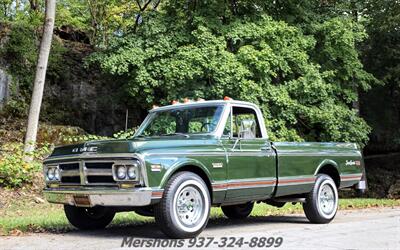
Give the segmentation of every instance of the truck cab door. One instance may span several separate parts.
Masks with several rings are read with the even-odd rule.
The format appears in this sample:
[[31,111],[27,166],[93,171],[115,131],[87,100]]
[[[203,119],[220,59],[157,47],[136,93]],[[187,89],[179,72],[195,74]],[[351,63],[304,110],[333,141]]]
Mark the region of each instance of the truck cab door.
[[248,200],[255,199],[261,199],[270,197],[274,190],[276,182],[276,159],[275,154],[268,139],[263,134],[260,126],[262,118],[257,115],[261,113],[250,107],[232,106],[230,115],[226,124],[224,132],[225,136],[222,137],[222,142],[227,153],[228,163],[226,201]]

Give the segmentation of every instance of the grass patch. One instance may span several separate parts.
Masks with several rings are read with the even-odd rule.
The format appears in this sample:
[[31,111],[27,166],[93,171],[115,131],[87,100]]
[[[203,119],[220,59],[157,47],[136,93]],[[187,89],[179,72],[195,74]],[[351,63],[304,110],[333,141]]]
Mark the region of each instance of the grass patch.
[[[70,226],[64,214],[62,206],[46,203],[37,204],[32,202],[24,202],[20,201],[9,205],[7,208],[0,209],[0,234],[7,235],[17,235],[23,232],[47,232],[60,233],[73,230],[73,226]],[[339,205],[341,210],[350,209],[370,208],[375,207],[391,207],[400,206],[400,200],[363,198],[355,198],[353,199],[341,199]],[[287,214],[302,213],[302,208],[301,204],[292,205],[288,204],[281,208],[276,208],[263,203],[256,204],[251,216],[258,216],[281,215]],[[111,225],[113,227],[117,227],[133,225],[139,225],[154,222],[153,218],[140,216],[132,212],[123,212],[117,214]],[[224,216],[220,208],[212,208],[211,214],[211,218],[219,218]]]

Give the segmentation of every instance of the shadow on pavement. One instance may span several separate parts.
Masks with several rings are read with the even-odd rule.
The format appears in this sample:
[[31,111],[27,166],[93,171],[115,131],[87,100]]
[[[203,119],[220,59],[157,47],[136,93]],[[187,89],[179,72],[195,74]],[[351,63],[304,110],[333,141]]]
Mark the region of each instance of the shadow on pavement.
[[[116,225],[110,227],[103,230],[99,230],[83,231],[75,230],[64,234],[79,236],[84,237],[91,237],[116,238],[120,238],[124,236],[138,237],[143,238],[158,238],[163,239],[167,238],[159,229],[154,222],[150,222],[139,225],[124,225],[120,226]],[[305,216],[298,216],[295,215],[291,216],[253,216],[243,220],[232,220],[225,218],[218,218],[210,219],[206,229],[222,229],[225,227],[232,229],[232,227],[240,227],[242,231],[242,229],[247,226],[262,225],[262,224],[269,225],[266,223],[282,223],[307,224],[309,223]]]

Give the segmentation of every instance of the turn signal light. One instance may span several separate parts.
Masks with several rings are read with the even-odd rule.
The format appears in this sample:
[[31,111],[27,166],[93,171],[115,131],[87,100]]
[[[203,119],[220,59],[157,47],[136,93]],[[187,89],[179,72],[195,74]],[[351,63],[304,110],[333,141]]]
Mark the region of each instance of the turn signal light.
[[134,184],[126,183],[122,183],[121,182],[120,187],[126,189],[130,188],[134,188],[135,185]]
[[232,100],[233,99],[227,96],[226,95],[223,99],[223,100],[228,101]]
[[190,99],[186,98],[184,99],[184,103],[189,103],[190,101]]
[[179,102],[180,101],[174,100],[170,103],[172,103],[172,105],[178,104]]

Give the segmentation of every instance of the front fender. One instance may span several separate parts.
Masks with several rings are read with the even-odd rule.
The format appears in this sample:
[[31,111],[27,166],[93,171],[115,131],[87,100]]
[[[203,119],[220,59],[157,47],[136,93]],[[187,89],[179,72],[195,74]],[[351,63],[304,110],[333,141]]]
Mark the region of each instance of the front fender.
[[204,163],[196,159],[190,158],[190,156],[181,157],[172,155],[171,156],[149,155],[143,160],[145,161],[149,187],[158,188],[164,188],[166,184],[173,174],[180,169],[184,167],[191,166],[195,167],[204,172],[210,182],[212,180],[210,170],[206,167]]
[[211,182],[211,174],[207,167],[202,163],[199,161],[195,159],[188,158],[184,158],[182,159],[178,159],[174,164],[169,167],[168,168],[162,178],[160,185],[161,188],[164,188],[171,176],[182,168],[184,167],[191,166],[198,168],[203,171],[206,175],[209,181]]

